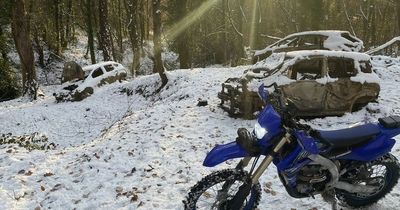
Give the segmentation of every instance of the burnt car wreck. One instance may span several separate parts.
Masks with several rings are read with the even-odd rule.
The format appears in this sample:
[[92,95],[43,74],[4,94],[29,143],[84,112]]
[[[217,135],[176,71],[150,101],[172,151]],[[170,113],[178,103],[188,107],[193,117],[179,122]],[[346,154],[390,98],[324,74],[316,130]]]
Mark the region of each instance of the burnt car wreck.
[[304,50],[326,50],[339,51],[356,52],[360,52],[363,48],[363,41],[350,34],[348,31],[324,30],[322,31],[307,31],[291,34],[283,38],[261,50],[257,50],[254,54],[252,60],[253,64],[264,59],[268,57],[274,53],[295,51]]
[[249,69],[245,71],[243,76],[239,78],[231,78],[222,84],[222,91],[217,94],[221,101],[221,105],[230,115],[250,119],[254,118],[256,112],[260,110],[262,104],[257,95],[257,87],[261,84],[269,85],[276,82],[283,93],[283,99],[293,104],[298,117],[313,117],[342,115],[347,112],[358,110],[370,102],[376,100],[379,94],[380,89],[378,76],[371,69],[370,57],[366,54],[354,52],[333,51],[319,50],[304,50],[302,51],[297,51],[271,54],[268,58],[258,62]]

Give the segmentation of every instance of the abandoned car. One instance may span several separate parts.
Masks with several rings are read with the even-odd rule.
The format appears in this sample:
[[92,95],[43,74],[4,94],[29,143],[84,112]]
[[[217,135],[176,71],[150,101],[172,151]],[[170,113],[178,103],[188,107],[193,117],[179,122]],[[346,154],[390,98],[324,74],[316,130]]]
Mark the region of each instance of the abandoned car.
[[76,80],[64,83],[60,92],[52,94],[55,96],[57,102],[66,101],[80,101],[84,99],[93,94],[95,88],[108,84],[114,83],[116,81],[121,81],[126,79],[127,73],[126,69],[120,64],[112,61],[104,62],[88,66],[82,68],[85,74],[85,79],[76,81]]
[[273,44],[268,46],[264,49],[256,51],[252,59],[253,64],[266,58],[273,53],[282,52],[296,51],[301,50],[315,50],[319,49],[324,50],[345,51],[352,52],[360,52],[363,48],[363,42],[355,36],[351,35],[348,31],[343,31],[327,30],[325,31],[308,31],[297,33],[291,34]]
[[256,112],[261,109],[262,103],[257,94],[257,87],[262,83],[269,85],[276,82],[283,93],[284,100],[289,101],[293,104],[298,117],[316,117],[336,115],[342,115],[346,112],[350,112],[361,108],[370,102],[377,99],[380,89],[378,76],[371,70],[370,56],[364,53],[318,50],[306,50],[281,53],[276,53],[265,59],[257,63],[247,70],[241,78],[229,78],[226,82],[222,84],[222,91],[217,94],[221,101],[221,105],[229,114],[249,119],[254,118]]

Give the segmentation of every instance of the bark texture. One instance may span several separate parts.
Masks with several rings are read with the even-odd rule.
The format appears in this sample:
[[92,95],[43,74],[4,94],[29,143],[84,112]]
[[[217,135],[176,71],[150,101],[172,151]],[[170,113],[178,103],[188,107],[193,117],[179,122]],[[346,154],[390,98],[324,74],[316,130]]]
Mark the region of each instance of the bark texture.
[[30,19],[25,9],[25,0],[14,0],[14,3],[12,11],[12,30],[13,38],[15,43],[16,49],[19,55],[21,63],[22,74],[23,90],[23,94],[28,94],[32,99],[36,99],[37,95],[37,89],[36,76],[34,62],[34,57],[32,43],[30,35]]
[[161,87],[157,90],[159,91],[167,84],[168,80],[167,76],[166,76],[164,67],[162,63],[161,50],[161,15],[160,4],[160,0],[153,0],[153,27],[154,55],[154,65],[153,72],[156,73],[158,72],[160,76],[162,83]]

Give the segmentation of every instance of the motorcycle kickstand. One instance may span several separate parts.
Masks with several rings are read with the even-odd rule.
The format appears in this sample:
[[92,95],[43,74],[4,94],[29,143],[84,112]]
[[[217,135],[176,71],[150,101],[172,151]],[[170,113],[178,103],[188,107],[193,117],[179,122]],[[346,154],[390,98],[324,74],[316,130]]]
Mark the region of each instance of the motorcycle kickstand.
[[332,210],[336,210],[340,209],[338,207],[338,203],[336,198],[334,189],[330,189],[332,190],[328,190],[322,193],[321,195],[324,201],[325,201],[331,204],[331,206]]

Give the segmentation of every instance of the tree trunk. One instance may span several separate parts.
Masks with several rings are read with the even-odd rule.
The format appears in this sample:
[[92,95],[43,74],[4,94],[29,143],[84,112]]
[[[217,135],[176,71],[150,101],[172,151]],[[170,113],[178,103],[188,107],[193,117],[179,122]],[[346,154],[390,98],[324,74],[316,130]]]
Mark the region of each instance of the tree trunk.
[[139,13],[139,19],[138,23],[140,24],[140,43],[141,49],[143,49],[143,45],[145,38],[146,40],[146,35],[145,18],[145,13],[142,11],[145,11],[146,5],[145,6],[144,1],[141,1],[140,5],[141,5],[140,7],[142,12]]
[[260,23],[260,15],[259,0],[254,0],[252,4],[252,14],[250,32],[249,36],[249,40],[250,48],[252,49],[256,49],[258,44]]
[[30,35],[30,19],[25,9],[25,0],[14,0],[14,3],[12,11],[12,25],[11,23],[13,38],[15,43],[16,49],[19,55],[21,63],[22,71],[23,94],[28,94],[31,98],[31,99],[35,100],[37,96],[37,90],[36,75],[34,65],[34,57],[31,38]]
[[39,33],[39,29],[35,27],[34,26],[33,32],[34,30],[33,34],[34,48],[39,57],[39,64],[41,68],[43,68],[45,67],[44,58],[44,47],[42,45]]
[[[7,60],[8,62],[8,58],[7,53],[8,53],[6,49],[7,49],[6,47],[2,48],[0,47],[0,52],[3,59],[3,60]],[[1,25],[0,27],[0,46],[7,46],[5,45],[6,44],[1,42],[5,42],[5,39],[3,37],[3,31]]]
[[[191,68],[191,62],[190,51],[189,46],[190,48],[190,42],[188,42],[188,30],[190,29],[186,29],[179,35],[178,36],[176,40],[178,49],[179,58],[180,64],[180,68],[182,69],[186,69]],[[187,9],[187,0],[176,0],[175,7],[177,11],[176,12],[176,21],[178,22],[186,16],[188,10]]]
[[396,2],[396,6],[397,22],[397,35],[400,36],[400,1],[398,1]]
[[59,6],[60,0],[55,0],[54,5],[54,20],[55,24],[56,42],[56,54],[59,55],[61,54],[61,46],[60,44],[61,40],[60,31],[60,21],[59,17],[60,15]]
[[371,23],[371,30],[369,32],[371,35],[371,41],[369,46],[373,46],[377,44],[376,41],[377,37],[376,36],[376,20],[377,16],[376,18],[377,12],[376,5],[373,4],[371,10],[372,10]]
[[108,61],[111,60],[112,52],[113,54],[112,38],[110,33],[110,29],[108,19],[108,1],[106,0],[99,0],[99,6],[98,4],[99,14],[99,39],[100,37],[99,43],[100,47],[103,52],[103,57],[104,61]]
[[73,10],[72,9],[72,0],[68,0],[67,3],[67,9],[66,22],[65,37],[64,48],[67,47],[68,44],[71,40],[71,22]]
[[123,48],[123,40],[122,23],[122,13],[121,4],[121,0],[119,0],[117,1],[118,7],[117,5],[118,13],[117,17],[118,19],[118,27],[117,31],[118,41],[117,39],[118,45],[118,55],[116,56],[118,61],[118,62],[122,62],[123,56],[122,57],[124,49]]
[[321,26],[323,26],[323,8],[324,8],[322,0],[312,0],[309,5],[311,13],[311,19],[310,23],[311,27],[311,30],[321,30]]
[[87,27],[88,39],[88,43],[90,54],[90,56],[92,64],[95,64],[96,62],[95,52],[94,45],[94,33],[92,19],[92,10],[93,12],[92,6],[93,8],[92,0],[86,0],[86,5],[85,3],[86,9],[86,15]]
[[229,0],[222,0],[222,16],[223,24],[222,31],[223,29],[222,40],[222,45],[223,54],[222,56],[223,62],[225,65],[228,60],[228,52],[227,48],[228,44],[228,35],[227,18],[227,1]]
[[153,4],[153,32],[154,52],[154,65],[153,72],[156,73],[158,72],[160,76],[162,83],[161,87],[156,91],[158,92],[167,84],[168,80],[167,76],[166,76],[164,67],[162,63],[161,50],[161,15],[160,4],[160,0],[152,0]]
[[134,77],[136,75],[136,71],[135,71],[139,64],[140,53],[139,46],[140,39],[139,38],[138,28],[137,24],[138,24],[137,18],[138,8],[138,4],[137,0],[125,0],[125,5],[127,12],[128,19],[128,23],[127,28],[133,54],[133,62],[131,68],[131,72]]

